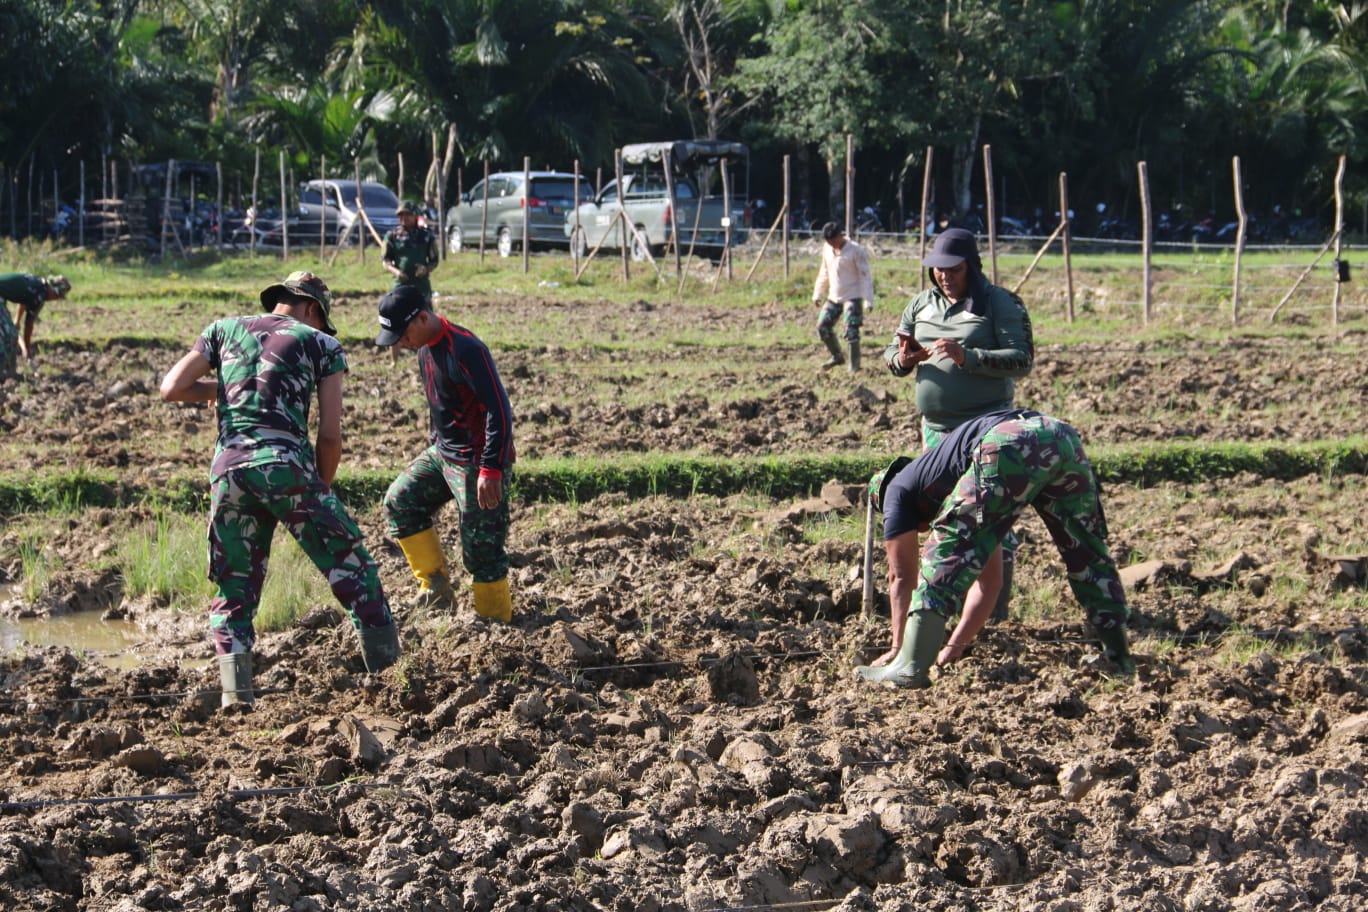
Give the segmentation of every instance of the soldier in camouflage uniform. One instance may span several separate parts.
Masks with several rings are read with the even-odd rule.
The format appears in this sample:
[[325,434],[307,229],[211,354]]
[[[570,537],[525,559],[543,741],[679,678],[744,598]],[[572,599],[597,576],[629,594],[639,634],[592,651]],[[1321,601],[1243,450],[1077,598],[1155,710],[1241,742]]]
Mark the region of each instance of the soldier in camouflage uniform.
[[400,225],[387,233],[383,241],[382,261],[384,268],[394,276],[393,289],[408,284],[418,289],[425,301],[431,302],[433,292],[429,276],[439,263],[437,244],[434,234],[426,228],[419,225],[419,207],[413,200],[406,200],[396,209]]
[[[328,580],[334,595],[347,610],[358,633],[367,670],[375,672],[395,663],[399,654],[398,633],[379,579],[377,565],[363,544],[361,531],[331,488],[341,456],[342,379],[348,367],[330,317],[331,295],[322,278],[300,271],[261,292],[262,315],[221,319],[211,324],[160,383],[163,400],[187,402],[217,401],[219,432],[211,473],[211,512],[209,524],[209,578],[219,586],[209,612],[223,688],[223,704],[252,701],[251,658],[256,638],[253,621],[259,604],[275,527],[282,523]],[[308,439],[309,409],[315,394],[320,405],[316,445]]]
[[21,356],[33,365],[35,348],[32,338],[34,327],[46,302],[67,296],[72,284],[63,276],[42,277],[23,273],[0,273],[0,301],[17,303],[18,309],[15,318],[11,319],[7,305],[0,302],[0,381],[18,376],[18,363]]
[[454,498],[459,511],[463,563],[473,578],[474,609],[482,616],[507,622],[512,618],[506,545],[510,509],[503,489],[515,459],[510,403],[487,346],[471,332],[435,314],[414,286],[400,286],[380,301],[377,346],[417,350],[421,377],[429,407],[432,444],[389,486],[384,503],[392,536],[396,537],[420,585],[420,605],[451,609],[455,595],[432,517],[439,508]]
[[[1014,522],[1030,504],[1040,514],[1066,566],[1071,587],[1103,645],[1105,655],[1126,675],[1134,672],[1125,629],[1128,612],[1123,589],[1106,541],[1107,531],[1097,480],[1074,428],[1062,421],[1028,410],[1003,410],[965,422],[915,459],[900,458],[883,474],[873,495],[884,514],[884,540],[890,568],[891,624],[895,657],[890,664],[858,667],[863,679],[916,687],[928,686],[931,665],[955,662],[986,621],[992,604],[967,605],[951,637],[946,641],[946,622]],[[918,532],[930,529],[924,545],[919,548]]]

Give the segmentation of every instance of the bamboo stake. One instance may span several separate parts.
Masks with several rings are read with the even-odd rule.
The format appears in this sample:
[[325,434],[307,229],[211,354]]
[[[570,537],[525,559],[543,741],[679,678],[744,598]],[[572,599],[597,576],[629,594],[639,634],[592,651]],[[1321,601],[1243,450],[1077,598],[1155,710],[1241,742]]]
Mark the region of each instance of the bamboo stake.
[[523,174],[523,198],[521,226],[522,230],[522,270],[525,275],[530,271],[530,209],[528,202],[532,195],[532,189],[530,171],[530,156],[525,156]]
[[[918,263],[924,259],[926,251],[926,226],[928,201],[931,189],[933,155],[934,149],[929,144],[926,148],[922,189],[919,228],[918,227],[919,245]],[[918,268],[919,291],[925,289],[927,278],[927,270]]]
[[1066,172],[1061,172],[1059,177],[1062,233],[1062,248],[1065,266],[1067,297],[1067,318],[1069,323],[1074,322],[1075,313],[1074,302],[1074,287],[1071,262],[1071,235],[1068,198],[1067,176]]
[[987,227],[991,266],[991,275],[993,284],[998,284],[998,269],[996,239],[996,202],[993,177],[991,145],[986,143],[983,148],[987,217],[988,223]]
[[1243,198],[1241,162],[1239,156],[1233,156],[1232,169],[1234,184],[1234,197],[1238,223],[1234,257],[1231,314],[1232,325],[1238,325],[1241,278],[1241,261],[1245,243],[1247,227],[1247,215]]
[[1147,325],[1150,321],[1153,288],[1152,267],[1153,233],[1152,206],[1148,178],[1147,161],[1140,161],[1137,165],[1139,186],[1141,198],[1142,230],[1142,315],[1143,323]]
[[781,216],[782,226],[782,237],[781,235],[784,280],[790,278],[790,249],[789,216],[791,209],[791,156],[786,153],[783,158],[783,203]]
[[1063,218],[1039,249],[1030,265],[1013,289],[1013,293],[1019,292],[1031,275],[1044,254],[1065,228],[1065,222]]
[[1336,277],[1332,305],[1332,324],[1337,326],[1340,321],[1340,308],[1343,283],[1341,277],[1340,266],[1342,262],[1342,243],[1344,228],[1344,211],[1343,182],[1346,166],[1346,156],[1340,155],[1334,185],[1336,209],[1335,224],[1335,255]]

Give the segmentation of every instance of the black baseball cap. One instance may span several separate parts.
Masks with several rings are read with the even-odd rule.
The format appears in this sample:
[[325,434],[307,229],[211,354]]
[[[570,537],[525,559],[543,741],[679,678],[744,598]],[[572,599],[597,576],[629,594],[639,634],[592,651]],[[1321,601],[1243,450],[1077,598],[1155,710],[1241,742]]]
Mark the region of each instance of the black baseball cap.
[[397,343],[411,322],[428,305],[423,292],[413,285],[402,285],[386,294],[379,303],[379,321],[381,328],[374,342],[377,346],[388,347]]
[[966,229],[952,228],[942,232],[935,237],[932,250],[924,258],[922,262],[924,267],[945,269],[954,267],[968,259],[972,265],[978,262],[979,257],[974,234]]

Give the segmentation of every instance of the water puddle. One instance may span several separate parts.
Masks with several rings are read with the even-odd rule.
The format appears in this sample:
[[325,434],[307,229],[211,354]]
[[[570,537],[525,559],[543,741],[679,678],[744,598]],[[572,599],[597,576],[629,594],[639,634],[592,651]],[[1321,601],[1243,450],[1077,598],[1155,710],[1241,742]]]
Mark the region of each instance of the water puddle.
[[[133,669],[142,662],[135,648],[152,637],[148,632],[130,621],[101,619],[100,612],[88,611],[53,617],[22,618],[0,617],[0,654],[8,654],[20,648],[23,644],[64,646],[97,659],[103,663],[117,669]],[[17,586],[0,584],[0,604],[17,597]]]

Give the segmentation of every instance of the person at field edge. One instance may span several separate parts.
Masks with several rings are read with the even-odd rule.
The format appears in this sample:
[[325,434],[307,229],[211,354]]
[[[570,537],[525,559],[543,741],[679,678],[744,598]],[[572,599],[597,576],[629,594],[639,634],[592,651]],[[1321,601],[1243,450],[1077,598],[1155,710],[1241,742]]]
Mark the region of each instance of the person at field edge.
[[[922,445],[928,448],[965,421],[1014,404],[1016,380],[1030,374],[1034,360],[1033,332],[1028,312],[1018,295],[987,280],[973,233],[963,228],[948,228],[937,235],[922,264],[929,272],[930,287],[914,297],[903,311],[893,342],[885,348],[884,359],[895,378],[915,374],[915,401],[920,416]],[[995,554],[967,596],[974,609],[981,600],[994,604],[993,619],[1006,619],[1016,540],[1010,533],[1004,539],[1004,551]],[[875,661],[879,665],[892,659],[891,651]]]
[[873,308],[874,290],[871,267],[867,252],[861,245],[848,239],[843,229],[834,222],[827,222],[822,230],[821,260],[813,291],[813,305],[820,308],[816,332],[830,353],[830,358],[822,366],[827,368],[839,366],[846,361],[834,331],[836,320],[844,314],[844,337],[850,345],[849,371],[855,373],[860,367],[860,329],[865,311]]
[[[346,358],[330,318],[331,294],[324,280],[308,272],[297,272],[260,292],[262,314],[221,319],[211,323],[160,383],[161,399],[176,402],[217,402],[218,438],[210,473],[209,576],[219,587],[210,607],[210,623],[219,663],[224,705],[252,701],[252,654],[256,638],[254,627],[276,524],[283,524],[328,581],[335,598],[346,608],[357,631],[366,669],[375,673],[395,663],[400,653],[398,633],[373,558],[364,546],[361,530],[332,490],[343,447],[341,421]],[[309,410],[315,394],[319,405],[317,440],[312,446],[308,440]]]
[[487,346],[469,330],[447,321],[427,307],[422,294],[413,286],[399,286],[384,296],[378,305],[380,329],[374,344],[383,347],[396,346],[417,351],[420,373],[429,408],[430,444],[390,486],[383,500],[390,534],[398,541],[420,586],[419,606],[454,609],[455,593],[433,520],[439,508],[454,498],[459,512],[462,560],[473,579],[474,608],[481,616],[505,622],[512,621],[506,543],[510,516],[506,488],[515,458],[510,402]]
[[[967,604],[953,633],[946,639],[946,623],[1011,527],[1028,506],[1034,507],[1046,526],[1067,569],[1069,584],[1101,641],[1104,654],[1123,675],[1135,673],[1126,633],[1128,613],[1123,587],[1107,544],[1107,529],[1097,478],[1073,426],[1035,411],[1005,409],[967,420],[915,459],[899,458],[876,481],[871,496],[883,511],[885,548],[890,566],[894,659],[887,664],[856,667],[858,675],[867,680],[911,687],[930,686],[929,669],[958,660],[988,618],[992,603]],[[919,546],[918,533],[930,530],[924,543]]]
[[32,340],[34,327],[46,302],[67,296],[71,288],[70,280],[60,275],[45,278],[25,273],[0,273],[0,301],[17,303],[17,313],[12,320],[7,304],[0,303],[0,381],[19,376],[19,357],[24,357],[31,371],[34,364],[36,348]]
[[419,224],[420,207],[412,200],[404,200],[396,210],[399,226],[389,231],[383,239],[382,264],[393,277],[392,289],[408,284],[418,289],[430,306],[433,293],[429,275],[439,264],[437,242],[434,233]]

